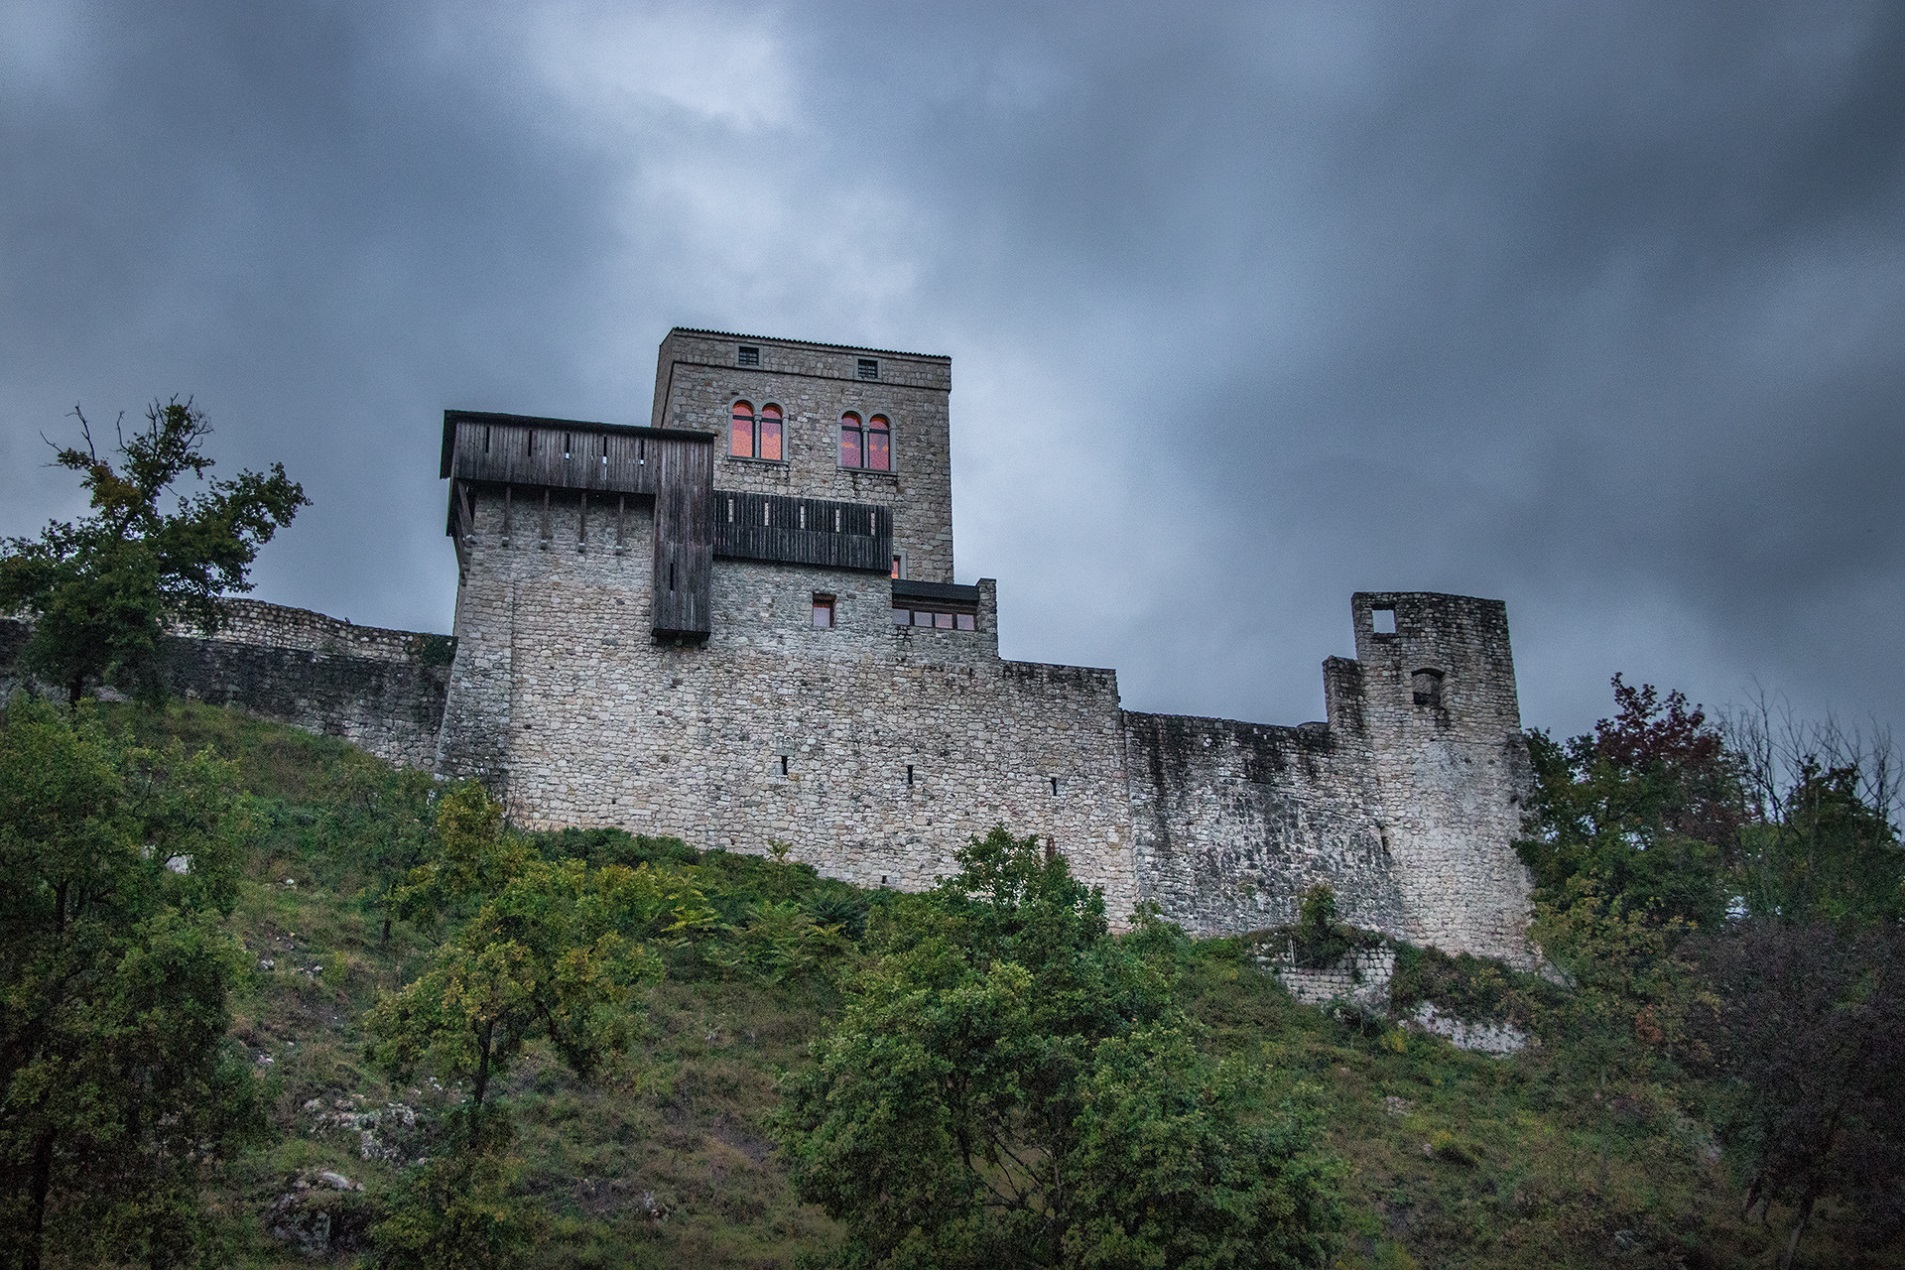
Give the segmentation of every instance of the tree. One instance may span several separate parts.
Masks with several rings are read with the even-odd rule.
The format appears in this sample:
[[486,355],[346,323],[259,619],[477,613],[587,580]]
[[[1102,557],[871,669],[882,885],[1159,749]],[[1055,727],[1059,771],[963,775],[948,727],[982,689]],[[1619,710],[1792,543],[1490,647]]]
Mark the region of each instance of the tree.
[[413,873],[406,900],[413,910],[438,915],[471,911],[419,978],[381,1000],[366,1019],[374,1059],[400,1077],[421,1066],[469,1087],[469,1101],[451,1123],[443,1150],[410,1171],[393,1196],[389,1217],[374,1230],[384,1264],[397,1267],[482,1267],[515,1265],[531,1242],[538,1215],[511,1190],[518,1168],[508,1114],[491,1100],[493,1080],[504,1075],[531,1041],[546,1041],[578,1075],[589,1077],[617,1058],[631,1039],[635,989],[659,975],[660,965],[641,939],[675,928],[683,919],[679,889],[647,868],[539,858],[502,824],[501,808],[473,781],[454,788],[438,800],[435,855]]
[[1517,844],[1536,881],[1538,902],[1559,909],[1590,895],[1602,913],[1618,920],[1635,919],[1649,927],[1684,929],[1717,923],[1724,918],[1728,896],[1722,870],[1738,858],[1740,832],[1749,815],[1740,759],[1702,710],[1676,691],[1661,697],[1653,686],[1631,687],[1618,674],[1612,679],[1618,715],[1598,722],[1593,733],[1559,743],[1538,730],[1528,735],[1536,782],[1527,839]]
[[[20,657],[26,668],[63,686],[75,705],[89,685],[106,683],[151,701],[162,694],[161,641],[176,623],[214,634],[221,622],[220,595],[250,590],[247,574],[258,550],[309,501],[276,463],[266,475],[244,470],[234,480],[205,479],[214,462],[202,448],[212,428],[190,400],[151,404],[144,428],[119,439],[117,464],[100,454],[89,425],[78,409],[83,446],[57,449],[55,464],[80,473],[93,513],[76,523],[50,522],[37,540],[16,537],[0,547],[0,612],[24,613],[35,629]],[[175,488],[187,478],[207,482],[204,492],[188,495]]]
[[1337,1219],[1324,1162],[1311,1151],[1307,1126],[1288,1109],[1269,1106],[1257,1075],[1208,1061],[1174,1001],[1172,968],[1181,935],[1148,917],[1122,939],[1108,934],[1102,895],[1073,880],[1063,859],[998,828],[960,853],[962,871],[925,896],[907,897],[880,914],[869,937],[877,953],[851,988],[845,1011],[816,1045],[816,1065],[794,1081],[778,1132],[800,1193],[847,1226],[846,1264],[869,1266],[1307,1266],[1324,1264]]
[[1867,1241],[1880,1245],[1905,1232],[1905,1101],[1898,1093],[1905,1084],[1905,933],[1894,922],[1862,927],[1816,920],[1795,922],[1756,917],[1704,943],[1700,953],[1711,991],[1693,1017],[1697,1060],[1725,1084],[1722,1125],[1746,1175],[1746,1210],[1765,1214],[1774,1202],[1791,1206],[1795,1216],[1781,1264],[1789,1266],[1821,1200],[1836,1196],[1865,1216]]
[[19,1267],[37,1268],[50,1244],[75,1263],[166,1262],[198,1245],[207,1230],[197,1191],[204,1171],[260,1130],[264,1121],[250,1063],[227,1042],[228,995],[243,971],[242,951],[223,924],[235,901],[241,850],[250,828],[227,768],[204,755],[141,747],[107,734],[91,716],[63,717],[37,703],[18,699],[0,715],[0,943],[0,1244]]
[[363,898],[381,920],[380,942],[388,945],[401,894],[413,872],[428,861],[437,790],[434,778],[428,772],[391,767],[368,759],[351,764],[337,804],[335,822],[339,839],[355,844],[362,864],[369,875]]

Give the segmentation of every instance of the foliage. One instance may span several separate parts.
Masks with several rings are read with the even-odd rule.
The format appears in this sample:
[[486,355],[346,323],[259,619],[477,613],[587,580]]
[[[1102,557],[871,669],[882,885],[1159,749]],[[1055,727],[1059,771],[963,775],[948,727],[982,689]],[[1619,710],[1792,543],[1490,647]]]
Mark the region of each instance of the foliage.
[[437,788],[430,774],[419,771],[358,762],[346,769],[335,800],[330,829],[339,839],[352,845],[366,876],[365,901],[381,920],[381,939],[388,943],[400,903],[400,894],[414,871],[424,867],[431,855]]
[[1861,788],[1863,773],[1857,763],[1823,764],[1816,755],[1802,755],[1791,787],[1780,792],[1774,817],[1751,826],[1746,836],[1740,891],[1743,904],[1750,913],[1792,921],[1897,923],[1905,920],[1905,856],[1884,802],[1872,803]]
[[83,446],[58,449],[55,464],[80,473],[93,513],[76,523],[49,522],[37,540],[16,537],[0,547],[0,612],[24,612],[36,625],[21,655],[23,666],[63,686],[75,704],[90,684],[105,682],[149,701],[161,696],[161,641],[174,622],[213,634],[222,619],[216,600],[222,593],[248,590],[247,572],[259,549],[309,501],[276,463],[266,475],[245,470],[232,480],[210,479],[202,493],[187,496],[174,488],[187,478],[203,482],[214,461],[202,449],[211,430],[202,411],[175,399],[148,407],[145,427],[119,439],[116,462],[101,455],[83,415],[79,415]]
[[461,901],[482,895],[478,909],[440,950],[429,970],[398,993],[386,995],[367,1021],[377,1059],[400,1074],[423,1064],[455,1080],[468,1081],[476,1108],[484,1106],[491,1076],[505,1071],[531,1036],[542,1036],[584,1077],[621,1052],[629,1038],[629,1008],[634,988],[659,970],[637,940],[642,934],[669,934],[701,920],[701,910],[683,906],[649,869],[612,865],[593,870],[582,860],[538,860],[502,829],[500,810],[474,782],[445,795],[437,813],[438,854],[423,868],[420,888]]
[[385,1199],[385,1214],[373,1229],[377,1264],[390,1270],[505,1270],[525,1264],[531,1247],[545,1225],[538,1210],[517,1192],[525,1162],[514,1151],[514,1136],[506,1119],[457,1116],[453,1131],[436,1156],[406,1171]]
[[1796,1210],[1783,1265],[1787,1264],[1821,1200],[1834,1196],[1864,1214],[1875,1245],[1905,1232],[1905,1063],[1905,933],[1895,923],[1862,928],[1753,918],[1734,931],[1710,940],[1701,951],[1711,990],[1694,1012],[1694,1056],[1726,1082],[1723,1117],[1746,1166],[1748,1211],[1782,1202]]
[[1515,971],[1501,963],[1465,954],[1453,956],[1434,948],[1398,942],[1391,983],[1391,1008],[1398,1016],[1405,1016],[1419,1003],[1428,1002],[1459,1019],[1497,1021],[1530,1031],[1565,1009],[1565,995],[1558,987],[1534,975]]
[[847,1226],[846,1263],[865,1265],[1322,1265],[1336,1220],[1325,1166],[1312,1153],[1303,1124],[1286,1110],[1266,1107],[1260,1072],[1211,1062],[1198,1050],[1173,999],[1173,972],[1182,938],[1145,915],[1131,937],[1109,936],[1102,895],[1073,880],[1063,859],[1000,828],[960,852],[961,873],[879,915],[869,937],[876,953],[854,981],[842,1018],[816,1046],[816,1065],[793,1079],[779,1133],[799,1190]]
[[[1540,731],[1528,734],[1535,779],[1528,838],[1517,845],[1537,884],[1537,903],[1552,911],[1584,905],[1618,925],[1632,922],[1673,933],[1716,924],[1724,918],[1728,897],[1720,868],[1736,857],[1747,808],[1740,761],[1702,711],[1675,691],[1662,699],[1652,686],[1630,687],[1618,675],[1613,680],[1617,717],[1598,722],[1593,733],[1559,744]],[[1564,939],[1548,939],[1549,951],[1565,958],[1572,951]]]
[[227,1045],[228,998],[242,974],[241,952],[226,929],[249,825],[224,765],[176,746],[149,749],[108,733],[89,713],[66,719],[29,700],[16,700],[0,718],[0,941],[0,1244],[18,1250],[22,1266],[38,1266],[49,1243],[71,1259],[167,1261],[184,1257],[207,1236],[197,1188],[210,1167],[248,1139],[258,1126],[258,1098],[249,1065]]

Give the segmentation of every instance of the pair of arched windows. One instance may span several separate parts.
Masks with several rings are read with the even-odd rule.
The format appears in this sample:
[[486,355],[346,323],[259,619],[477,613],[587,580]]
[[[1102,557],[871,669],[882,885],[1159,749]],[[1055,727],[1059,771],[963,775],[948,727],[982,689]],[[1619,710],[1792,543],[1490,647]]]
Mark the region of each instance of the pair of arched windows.
[[[784,462],[784,411],[774,403],[764,404],[757,412],[748,401],[737,401],[732,405],[730,431],[730,454],[734,457]],[[891,425],[887,416],[876,414],[864,419],[859,413],[849,411],[841,417],[839,438],[839,465],[844,468],[886,472],[892,469]]]
[[874,414],[865,420],[856,412],[848,412],[842,416],[840,426],[839,463],[841,467],[885,472],[891,470],[891,424],[885,415]]
[[784,416],[781,408],[773,403],[763,405],[757,415],[749,402],[737,400],[732,407],[730,437],[730,454],[735,457],[782,461],[784,456],[783,445]]

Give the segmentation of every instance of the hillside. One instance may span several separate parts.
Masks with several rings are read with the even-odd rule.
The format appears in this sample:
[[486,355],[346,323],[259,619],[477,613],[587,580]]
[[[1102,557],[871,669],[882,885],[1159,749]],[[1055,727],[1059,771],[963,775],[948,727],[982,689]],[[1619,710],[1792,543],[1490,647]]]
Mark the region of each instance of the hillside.
[[[1669,1065],[1578,1040],[1567,994],[1533,977],[1404,949],[1396,993],[1474,1015],[1481,1004],[1535,1029],[1538,1043],[1511,1059],[1476,1055],[1369,1015],[1334,1016],[1295,1003],[1242,940],[1184,944],[1176,990],[1212,1050],[1257,1064],[1313,1119],[1337,1159],[1348,1224],[1338,1264],[1347,1267],[1719,1266],[1773,1264],[1784,1232],[1740,1217],[1741,1187],[1696,1109],[1704,1097]],[[671,860],[696,870],[723,932],[670,948],[661,980],[641,995],[635,1042],[622,1063],[585,1082],[533,1045],[495,1095],[515,1116],[521,1169],[512,1186],[548,1218],[532,1260],[546,1266],[791,1266],[836,1244],[840,1231],[815,1207],[798,1202],[769,1130],[785,1073],[805,1063],[808,1045],[836,1011],[868,912],[886,901],[781,861],[697,853],[673,842],[573,833],[535,839],[545,856]],[[368,1228],[408,1162],[427,1152],[431,1124],[460,1094],[423,1079],[391,1084],[367,1058],[362,1018],[378,997],[418,975],[446,928],[384,921],[376,848],[403,837],[400,776],[345,744],[205,707],[171,707],[161,717],[125,709],[123,724],[209,749],[230,762],[259,819],[233,923],[254,965],[233,1012],[232,1034],[269,1081],[271,1138],[242,1155],[213,1198],[230,1240],[220,1256],[235,1264],[289,1267],[368,1256]],[[1826,1207],[1807,1236],[1798,1265],[1890,1265],[1856,1246],[1857,1228]]]

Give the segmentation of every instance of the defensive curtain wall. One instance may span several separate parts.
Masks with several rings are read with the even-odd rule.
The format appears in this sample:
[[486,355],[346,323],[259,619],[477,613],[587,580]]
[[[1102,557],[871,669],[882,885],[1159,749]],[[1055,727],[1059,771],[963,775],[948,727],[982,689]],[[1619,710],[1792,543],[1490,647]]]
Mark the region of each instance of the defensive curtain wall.
[[1524,962],[1530,883],[1512,848],[1528,778],[1504,605],[1496,601],[1423,593],[1359,593],[1351,600],[1357,657],[1324,663],[1327,721],[1286,727],[1123,711],[1114,671],[1002,660],[994,582],[953,585],[948,359],[679,329],[662,343],[653,409],[646,427],[447,411],[441,463],[460,578],[454,638],[379,631],[242,601],[218,639],[175,641],[174,682],[183,691],[349,738],[395,761],[486,780],[526,826],[608,826],[755,853],[779,842],[823,872],[864,885],[921,888],[955,868],[954,851],[998,822],[1045,839],[1123,915],[1145,900],[1196,934],[1236,933],[1289,922],[1306,887],[1330,883],[1348,920],[1410,940]]

